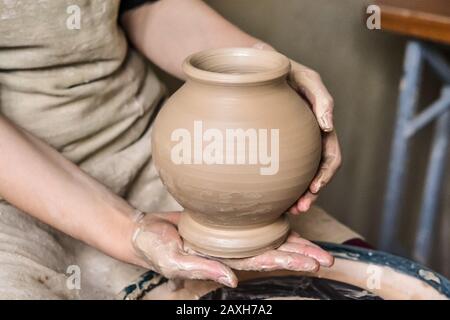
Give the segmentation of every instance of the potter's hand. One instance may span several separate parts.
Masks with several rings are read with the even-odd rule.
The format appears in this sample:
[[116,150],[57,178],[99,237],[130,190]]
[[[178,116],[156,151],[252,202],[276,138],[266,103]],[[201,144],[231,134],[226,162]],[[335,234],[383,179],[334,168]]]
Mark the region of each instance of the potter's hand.
[[[317,199],[319,191],[327,184],[329,183],[341,164],[341,153],[339,143],[333,123],[333,113],[334,103],[333,99],[323,83],[319,74],[315,71],[292,60],[291,61],[291,71],[288,77],[289,84],[298,92],[308,100],[316,117],[322,132],[322,159],[317,173],[306,192],[302,196],[289,210],[290,213],[295,214],[308,211],[312,203]],[[276,51],[273,47],[263,42],[258,42],[252,47],[262,50]]]
[[309,188],[289,211],[294,214],[307,211],[318,196],[319,191],[327,184],[329,183],[333,176],[341,165],[341,152],[337,136],[333,126],[333,110],[334,104],[333,99],[322,82],[320,75],[316,72],[296,62],[291,61],[292,67],[288,80],[293,88],[308,99],[322,131],[322,158],[318,172],[310,184]]
[[297,234],[292,232],[283,245],[276,249],[268,251],[260,255],[254,257],[239,259],[221,259],[222,262],[236,270],[259,271],[289,270],[294,271],[301,271],[314,272],[318,270],[320,266],[329,267],[333,265],[335,259],[330,254],[323,250],[318,246],[302,238]]
[[333,263],[333,257],[317,246],[293,233],[288,238],[286,242],[276,250],[271,250],[258,256],[242,259],[221,259],[220,262],[197,256],[191,251],[187,252],[179,235],[176,227],[181,213],[168,213],[166,214],[148,214],[142,217],[138,223],[133,238],[133,245],[137,254],[142,261],[141,265],[160,273],[170,279],[180,278],[212,280],[231,287],[237,287],[237,278],[229,267],[239,270],[269,271],[274,270],[317,271],[320,265],[330,267]]
[[183,247],[183,242],[178,233],[177,228],[180,213],[167,213],[165,214],[147,214],[140,219],[137,223],[136,230],[133,237],[133,245],[138,256],[143,260],[140,265],[151,269],[161,274],[170,279],[175,279],[179,278],[188,279],[197,279],[212,280],[227,286],[233,287],[237,287],[237,279],[231,269],[219,262],[193,255],[188,254]]

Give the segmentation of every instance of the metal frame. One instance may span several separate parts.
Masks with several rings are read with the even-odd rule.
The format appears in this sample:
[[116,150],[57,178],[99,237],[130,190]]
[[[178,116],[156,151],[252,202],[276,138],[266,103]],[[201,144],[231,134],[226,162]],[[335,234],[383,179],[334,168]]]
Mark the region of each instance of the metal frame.
[[[446,164],[447,164],[450,134],[450,66],[439,52],[425,44],[417,41],[410,41],[407,45],[404,63],[404,74],[401,81],[397,115],[393,140],[391,150],[388,179],[384,203],[383,218],[381,227],[380,248],[384,250],[392,250],[396,239],[396,233],[398,229],[400,209],[404,192],[409,156],[409,143],[416,133],[432,122],[436,121],[435,131],[430,154],[424,188],[414,252],[414,258],[423,263],[428,263],[431,252],[433,231],[438,217],[438,205],[441,194]],[[419,92],[422,76],[423,68],[425,61],[444,83],[439,99],[434,102],[420,113],[416,115]]]

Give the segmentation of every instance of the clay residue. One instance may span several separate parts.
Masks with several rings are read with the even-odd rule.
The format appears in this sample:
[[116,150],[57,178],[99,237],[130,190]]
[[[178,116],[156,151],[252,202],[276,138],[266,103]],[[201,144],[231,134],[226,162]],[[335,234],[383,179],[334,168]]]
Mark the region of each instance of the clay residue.
[[421,269],[419,271],[419,275],[424,279],[428,281],[433,281],[439,284],[441,283],[441,282],[438,276],[436,276],[436,274],[430,271],[425,270]]

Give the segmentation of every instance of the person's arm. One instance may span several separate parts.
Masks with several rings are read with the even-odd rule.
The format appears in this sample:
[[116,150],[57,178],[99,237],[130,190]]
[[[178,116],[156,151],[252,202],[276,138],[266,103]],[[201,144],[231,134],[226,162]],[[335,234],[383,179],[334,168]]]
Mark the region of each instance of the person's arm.
[[121,18],[121,22],[132,44],[150,60],[167,72],[181,79],[185,79],[181,66],[184,59],[191,54],[206,49],[224,47],[251,47],[260,41],[242,31],[221,16],[201,0],[159,0],[138,7],[124,13]]
[[132,263],[139,264],[132,247],[131,240],[135,225],[133,218],[136,211],[124,201],[88,175],[48,145],[16,126],[0,114],[0,196],[16,207],[63,232],[83,241],[118,259]]
[[[201,0],[159,0],[125,12],[121,18],[122,25],[126,32],[129,39],[138,50],[164,70],[181,79],[185,77],[181,68],[183,60],[191,54],[205,49],[225,47],[251,47],[264,50],[276,50],[269,45],[244,32],[225,19]],[[292,60],[292,67],[289,79],[292,87],[307,98],[323,132],[323,153],[319,171],[311,183],[309,189],[289,211],[294,214],[308,211],[311,205],[317,198],[319,192],[332,178],[340,166],[341,162],[341,154],[337,136],[333,124],[333,114],[334,102],[317,72]]]

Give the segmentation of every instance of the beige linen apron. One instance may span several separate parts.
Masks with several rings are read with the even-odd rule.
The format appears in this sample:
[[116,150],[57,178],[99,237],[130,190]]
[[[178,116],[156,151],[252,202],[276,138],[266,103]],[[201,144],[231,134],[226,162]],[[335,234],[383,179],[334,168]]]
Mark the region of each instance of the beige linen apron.
[[[2,0],[0,4],[0,113],[15,123],[48,143],[88,173],[128,200],[135,206],[144,211],[179,209],[175,201],[167,194],[157,176],[151,161],[150,123],[164,96],[164,89],[141,56],[129,48],[125,37],[117,22],[119,0],[72,0],[68,1]],[[81,290],[88,286],[90,292],[99,287],[109,287],[116,292],[127,282],[119,283],[114,287],[114,274],[128,274],[127,265],[120,271],[112,258],[98,256],[95,251],[61,240],[59,234],[4,202],[0,202],[0,297],[31,298],[35,297],[54,298],[77,297],[77,290],[67,290],[65,275],[68,267],[73,264],[80,266],[82,275]],[[91,284],[90,278],[95,279],[98,268],[106,270],[104,277]],[[71,23],[78,13],[80,18],[79,30]],[[142,270],[133,267],[133,276]],[[98,295],[104,297],[99,288]]]
[[[151,123],[164,98],[164,89],[141,56],[128,47],[126,39],[117,22],[119,0],[0,0],[0,114],[48,143],[89,174],[129,201],[134,206],[146,212],[176,210],[181,208],[162,186],[152,162],[150,137]],[[0,298],[111,298],[143,270],[120,262],[61,234],[0,199]],[[81,290],[67,282],[73,274],[74,266],[81,270]]]

